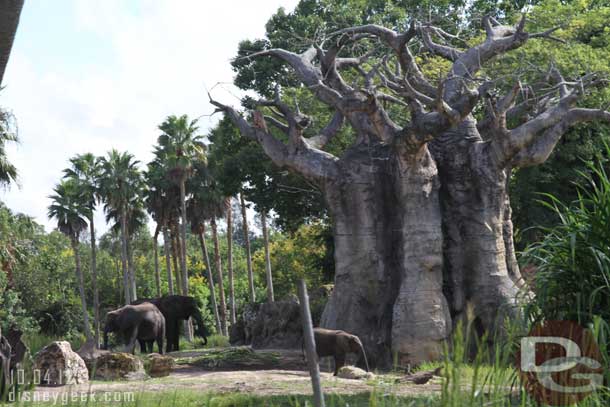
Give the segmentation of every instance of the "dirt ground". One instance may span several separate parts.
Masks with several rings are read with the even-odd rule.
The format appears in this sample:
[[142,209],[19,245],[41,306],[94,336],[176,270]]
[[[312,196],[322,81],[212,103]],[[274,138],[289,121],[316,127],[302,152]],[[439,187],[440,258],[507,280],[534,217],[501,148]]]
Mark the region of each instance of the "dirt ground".
[[[203,351],[190,351],[170,354],[176,359],[178,364],[170,376],[139,381],[121,381],[105,382],[95,380],[83,385],[56,387],[38,387],[34,391],[48,394],[67,393],[136,392],[172,392],[176,390],[209,393],[230,393],[241,392],[257,395],[307,395],[312,393],[311,385],[305,363],[302,359],[300,351],[282,350],[273,350],[255,351],[256,356],[271,363],[247,362],[243,365],[229,366],[221,364],[217,367],[202,367],[199,358],[210,354],[213,350]],[[400,396],[429,395],[440,392],[440,380],[434,379],[425,384],[418,385],[403,381],[401,375],[391,374],[376,374],[374,379],[364,380],[352,380],[333,377],[329,360],[323,359],[321,363],[323,388],[326,394],[353,394],[372,391]]]

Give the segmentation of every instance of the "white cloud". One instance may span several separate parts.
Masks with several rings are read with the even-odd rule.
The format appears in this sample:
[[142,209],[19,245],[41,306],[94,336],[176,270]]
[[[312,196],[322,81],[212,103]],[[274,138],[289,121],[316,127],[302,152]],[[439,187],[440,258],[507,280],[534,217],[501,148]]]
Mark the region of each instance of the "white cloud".
[[[208,104],[203,85],[210,87],[217,82],[230,82],[233,76],[229,61],[235,54],[239,40],[263,36],[265,21],[281,6],[292,10],[298,0],[271,0],[259,1],[239,0],[216,2],[176,0],[155,0],[139,2],[80,0],[72,2],[57,2],[58,7],[71,8],[57,11],[71,16],[70,36],[91,35],[98,39],[79,61],[79,49],[71,49],[71,43],[52,43],[49,55],[70,55],[64,64],[34,54],[26,42],[42,38],[19,31],[5,78],[8,87],[2,93],[1,104],[13,110],[19,122],[21,145],[9,149],[10,158],[19,168],[22,188],[0,192],[0,199],[13,209],[33,216],[49,230],[54,226],[46,217],[47,198],[71,155],[88,151],[101,155],[112,148],[128,150],[144,163],[150,160],[152,146],[158,134],[156,127],[168,114],[188,114],[193,118],[209,113],[214,109]],[[199,124],[204,131],[213,122],[204,116]],[[34,6],[26,5],[20,30],[24,29],[23,21]],[[105,57],[100,60],[86,60],[100,55]],[[138,4],[139,9],[125,9]],[[226,101],[237,103],[233,98]]]

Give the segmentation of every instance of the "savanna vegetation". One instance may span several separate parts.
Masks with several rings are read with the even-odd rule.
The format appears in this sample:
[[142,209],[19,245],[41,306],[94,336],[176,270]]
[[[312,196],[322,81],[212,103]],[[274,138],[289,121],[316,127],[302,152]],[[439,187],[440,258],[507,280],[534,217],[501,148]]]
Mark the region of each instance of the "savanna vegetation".
[[[144,164],[128,152],[113,150],[99,156],[86,151],[70,159],[49,198],[48,216],[56,222],[56,230],[49,232],[27,215],[0,203],[0,317],[3,330],[18,325],[33,351],[56,337],[77,343],[99,336],[104,312],[137,299],[172,294],[193,295],[200,303],[206,323],[217,336],[212,342],[223,344],[247,303],[273,301],[295,293],[298,277],[312,288],[335,282],[335,271],[342,276],[346,299],[356,290],[381,292],[384,305],[338,298],[324,321],[331,324],[351,309],[354,329],[390,322],[399,286],[391,279],[381,284],[369,276],[401,261],[431,261],[439,298],[421,292],[421,302],[442,298],[448,325],[437,339],[439,360],[419,366],[420,370],[443,368],[439,392],[427,396],[392,396],[393,384],[379,376],[371,394],[327,398],[327,405],[432,406],[491,405],[537,405],[526,394],[513,363],[519,340],[537,322],[560,319],[576,321],[593,332],[602,350],[605,384],[610,380],[608,341],[610,333],[610,131],[608,105],[610,98],[610,6],[595,0],[562,1],[360,0],[301,0],[292,13],[281,9],[267,21],[265,38],[244,39],[232,64],[237,87],[260,95],[233,101],[236,108],[213,101],[221,114],[211,130],[183,114],[160,119],[153,161]],[[370,151],[398,164],[369,172],[387,177],[420,159],[424,148],[427,159],[418,169],[428,174],[439,169],[434,182],[410,179],[403,185],[437,193],[434,205],[424,199],[397,218],[388,207],[401,203],[399,191],[387,192],[379,181],[371,191],[349,190],[361,179]],[[309,397],[167,394],[160,398],[145,393],[132,405],[308,405]],[[442,80],[471,61],[460,50],[471,49],[486,40],[501,50],[471,65],[477,104],[460,110],[464,88]],[[5,109],[0,114],[0,188],[16,187],[19,176],[4,147],[18,139],[12,115]],[[386,242],[353,239],[353,207],[364,224],[400,224],[404,234]],[[486,297],[476,291],[488,286],[463,283],[492,270],[502,270],[511,288]],[[365,342],[380,361],[393,357],[394,369],[402,362],[388,347],[396,334],[390,325],[379,337],[373,335]],[[384,131],[393,126],[395,133],[412,135],[418,153],[397,146],[398,158],[387,152]],[[446,129],[468,120],[480,129],[463,143],[454,143]],[[419,217],[438,227],[422,245],[409,246],[410,239],[420,242]],[[326,178],[339,158],[347,157],[357,162],[331,181]],[[600,407],[609,401],[605,388],[579,405]],[[500,309],[508,292],[519,298],[517,312],[507,313]],[[499,146],[486,156],[469,144],[473,136],[480,145]],[[319,91],[307,75],[311,65],[312,75],[323,74],[325,88]],[[107,216],[103,234],[93,219],[96,208]],[[531,37],[503,46],[501,41],[529,32]],[[412,130],[408,124],[428,115],[432,118]],[[395,33],[408,33],[409,48],[398,41]],[[372,101],[367,109],[346,104]],[[492,159],[499,159],[503,166],[485,167]],[[417,137],[420,128],[437,137]],[[405,63],[402,47],[412,56]],[[389,235],[387,228],[374,233]]]

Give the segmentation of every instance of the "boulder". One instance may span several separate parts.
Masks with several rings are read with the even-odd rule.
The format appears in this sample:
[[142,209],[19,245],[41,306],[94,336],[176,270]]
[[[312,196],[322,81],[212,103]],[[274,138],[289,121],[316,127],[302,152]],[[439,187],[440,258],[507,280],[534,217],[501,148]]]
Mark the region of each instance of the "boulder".
[[366,372],[365,370],[358,368],[354,366],[344,366],[339,369],[337,376],[340,378],[360,380],[365,379],[372,379],[376,376],[370,372]]
[[77,353],[73,351],[69,342],[65,341],[55,341],[46,346],[35,355],[33,368],[37,375],[40,374],[40,381],[41,385],[57,386],[87,383],[89,377],[87,367],[84,361]]
[[89,377],[93,379],[93,374],[97,367],[97,362],[100,357],[111,352],[99,349],[97,345],[93,339],[86,341],[77,352],[79,356],[83,359],[89,371]]
[[164,377],[169,375],[172,371],[175,365],[175,361],[172,357],[155,353],[153,353],[148,356],[149,357],[148,370],[148,374],[152,377]]
[[142,361],[134,355],[126,353],[106,353],[97,358],[97,365],[93,375],[94,379],[107,380],[142,380],[147,378]]

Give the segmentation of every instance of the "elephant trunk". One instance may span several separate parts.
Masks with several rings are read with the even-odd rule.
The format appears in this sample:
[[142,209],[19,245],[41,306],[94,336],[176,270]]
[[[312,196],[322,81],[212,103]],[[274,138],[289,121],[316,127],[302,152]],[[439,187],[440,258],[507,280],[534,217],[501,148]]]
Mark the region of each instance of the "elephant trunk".
[[108,350],[108,332],[110,331],[107,326],[104,330],[103,337],[103,348],[104,350]]
[[196,334],[196,335],[202,338],[204,346],[207,345],[207,336],[208,334],[205,327],[201,313],[199,309],[195,308],[192,314],[192,318],[195,319],[197,327]]
[[367,373],[368,371],[369,373],[369,366],[366,354],[363,346],[361,342],[359,344],[360,348],[360,352],[364,360],[365,365]]

